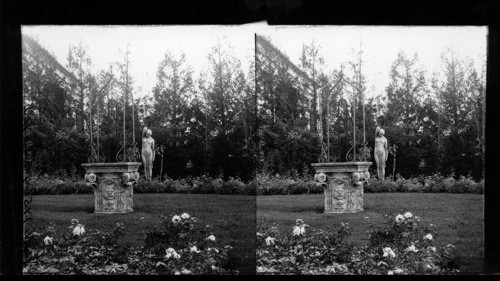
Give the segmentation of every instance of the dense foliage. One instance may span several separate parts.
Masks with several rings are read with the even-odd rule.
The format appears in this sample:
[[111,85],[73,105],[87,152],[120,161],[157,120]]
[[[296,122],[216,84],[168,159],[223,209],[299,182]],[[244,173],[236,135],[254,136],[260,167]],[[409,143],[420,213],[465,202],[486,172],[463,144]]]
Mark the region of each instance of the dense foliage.
[[[259,171],[283,174],[292,171],[302,175],[312,173],[309,164],[317,161],[321,151],[320,144],[321,140],[326,144],[329,130],[330,157],[344,162],[355,130],[359,147],[366,138],[369,147],[374,148],[375,131],[376,125],[384,128],[391,150],[386,168],[386,176],[397,172],[405,177],[430,176],[437,172],[444,174],[454,174],[458,180],[459,176],[471,177],[479,181],[484,175],[485,63],[480,61],[483,70],[477,71],[471,58],[464,58],[452,48],[443,50],[441,63],[429,80],[417,54],[407,54],[402,51],[397,54],[388,74],[390,81],[384,93],[372,95],[366,87],[368,78],[364,75],[362,46],[345,62],[338,62],[344,67],[327,71],[323,68],[322,48],[313,42],[304,46],[300,68],[310,78],[300,80],[301,74],[287,66],[287,59],[278,57],[263,47],[258,46],[257,93],[263,104],[259,108],[258,119],[260,123],[258,136],[260,141]],[[353,108],[356,109],[356,126],[353,125]],[[331,119],[326,118],[329,111]]]
[[[151,181],[146,181],[141,178],[133,189],[135,194],[147,193],[229,194],[254,195],[283,195],[306,194],[320,194],[324,192],[324,188],[309,177],[294,176],[296,177],[262,174],[258,174],[256,178],[246,183],[237,178],[222,179],[222,177],[212,178],[206,175],[174,180],[168,178],[161,182],[157,177]],[[406,179],[398,175],[395,182],[389,179],[382,181],[372,178],[364,185],[364,193],[401,192],[424,193],[469,193],[484,194],[484,180],[477,182],[470,178],[462,177],[456,179],[452,176],[444,176],[438,174],[430,176]],[[38,176],[29,178],[26,182],[24,191],[26,195],[85,194],[91,194],[95,191],[91,186],[87,186],[84,181],[72,179],[63,180],[59,178]]]
[[311,229],[300,219],[296,219],[296,224],[289,233],[280,233],[277,227],[272,226],[268,228],[259,229],[257,233],[258,240],[257,247],[257,274],[305,274],[309,275],[346,274],[406,275],[411,274],[457,274],[461,259],[460,255],[456,252],[451,244],[444,247],[435,247],[433,244],[438,235],[435,229],[418,227],[419,217],[407,212],[396,216],[387,216],[387,223],[380,227],[373,227],[369,234],[369,244],[358,248],[348,241],[351,231],[347,223],[342,223],[338,230],[325,231],[317,229]]
[[[398,173],[407,178],[438,173],[469,177],[477,181],[484,177],[485,66],[481,61],[482,71],[477,71],[472,60],[463,57],[452,48],[444,50],[441,63],[429,80],[426,69],[420,64],[418,54],[397,53],[388,74],[390,81],[384,93],[370,96],[363,67],[362,47],[337,69],[325,70],[321,46],[313,43],[304,46],[299,66],[292,66],[287,58],[280,57],[257,44],[257,59],[244,71],[239,60],[233,56],[231,48],[221,43],[214,46],[207,55],[207,70],[195,75],[183,54],[177,56],[167,51],[163,59],[158,62],[157,85],[139,98],[129,71],[129,51],[124,52],[122,60],[97,73],[90,72],[92,62],[85,45],[70,46],[64,69],[41,48],[33,48],[34,40],[23,40],[23,69],[25,168],[27,173],[83,175],[81,164],[87,162],[90,155],[90,133],[95,144],[98,123],[101,149],[98,153],[107,161],[114,162],[122,140],[122,125],[125,120],[126,140],[131,140],[134,125],[136,145],[141,146],[141,129],[145,126],[151,127],[158,149],[152,175],[168,176],[175,179],[206,174],[212,177],[222,176],[224,180],[238,177],[247,182],[258,173],[311,175],[310,163],[318,162],[320,143],[330,139],[330,156],[344,162],[355,129],[358,144],[364,140],[373,148],[375,126],[382,126],[392,147],[386,170],[387,175]],[[300,73],[308,76],[300,79],[290,73]],[[357,113],[353,124],[353,108]],[[123,121],[123,108],[127,117]],[[327,112],[333,116],[329,121]]]
[[210,226],[202,227],[196,226],[196,219],[188,214],[184,213],[170,217],[163,217],[162,226],[152,229],[145,225],[143,246],[135,248],[120,241],[125,231],[121,223],[117,223],[113,230],[109,232],[104,232],[97,230],[92,230],[79,223],[77,219],[72,220],[68,231],[61,234],[55,233],[54,227],[50,226],[32,228],[27,231],[24,240],[24,251],[23,274],[82,274],[97,275],[108,274],[133,275],[160,274],[164,275],[219,274],[237,274],[238,272],[230,268],[230,259],[228,254],[232,247],[218,245],[217,239],[210,231]]
[[[177,57],[168,52],[158,64],[157,83],[150,93],[135,99],[139,91],[133,88],[134,81],[129,72],[129,51],[122,52],[124,58],[98,73],[91,73],[92,61],[88,54],[88,48],[81,44],[69,48],[67,61],[64,68],[35,40],[23,37],[23,69],[25,167],[26,173],[57,175],[83,175],[84,171],[81,164],[89,161],[91,141],[96,145],[98,141],[101,149],[95,152],[109,162],[115,162],[124,138],[130,148],[134,128],[136,145],[141,148],[141,130],[145,125],[152,129],[157,148],[153,174],[174,178],[207,174],[224,178],[239,177],[247,181],[252,177],[255,163],[250,146],[250,136],[254,122],[251,113],[253,97],[252,83],[245,75],[238,60],[224,41],[212,48],[207,56],[208,70],[198,74],[196,78],[190,66],[186,64],[184,54]],[[123,126],[126,132],[123,137]]]

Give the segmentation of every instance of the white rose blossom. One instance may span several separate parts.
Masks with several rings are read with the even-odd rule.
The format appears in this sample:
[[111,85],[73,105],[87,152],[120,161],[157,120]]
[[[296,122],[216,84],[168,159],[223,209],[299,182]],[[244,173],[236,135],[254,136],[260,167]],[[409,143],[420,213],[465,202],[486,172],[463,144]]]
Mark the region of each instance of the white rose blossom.
[[181,221],[181,217],[180,217],[177,215],[176,215],[172,217],[172,221],[173,223],[177,223]]
[[401,223],[404,219],[404,216],[400,214],[398,214],[395,219],[395,220],[397,223]]
[[388,275],[394,275],[394,271],[390,270],[388,271]]
[[424,240],[428,239],[426,240],[433,240],[433,238],[432,234],[428,233],[430,234],[425,235],[423,238]]
[[171,257],[173,257],[175,259],[179,259],[180,257],[181,256],[177,253],[176,252],[173,248],[170,248],[166,249],[166,254],[165,258],[168,259]]
[[407,211],[404,215],[405,218],[409,218],[413,217],[412,213],[408,212]]
[[190,247],[190,252],[199,253],[201,252],[196,248],[198,247],[194,246],[192,247]]
[[78,224],[73,230],[73,234],[78,236],[85,233],[84,226],[80,224]]
[[190,217],[190,215],[186,213],[183,213],[181,216],[182,219],[189,219]]
[[269,237],[268,236],[265,240],[267,245],[271,245],[275,243],[274,239],[275,240],[276,239]]
[[46,245],[48,245],[53,243],[53,238],[52,238],[48,236],[47,235],[44,239],[45,246]]
[[398,268],[397,267],[394,271],[395,274],[399,274],[403,273],[403,269]]
[[389,256],[390,258],[394,258],[396,256],[392,249],[390,247],[387,247],[383,248],[383,253],[384,251],[383,257],[385,257]]
[[208,240],[215,241],[216,239],[214,235],[209,235],[211,236],[207,237]]
[[191,271],[188,270],[184,268],[181,270],[182,275],[183,274],[191,274]]
[[304,235],[306,231],[305,228],[306,225],[302,225],[300,226],[294,226],[293,231],[293,235],[295,236]]
[[404,250],[407,251],[418,252],[418,251],[415,247],[415,245],[411,245],[411,246]]

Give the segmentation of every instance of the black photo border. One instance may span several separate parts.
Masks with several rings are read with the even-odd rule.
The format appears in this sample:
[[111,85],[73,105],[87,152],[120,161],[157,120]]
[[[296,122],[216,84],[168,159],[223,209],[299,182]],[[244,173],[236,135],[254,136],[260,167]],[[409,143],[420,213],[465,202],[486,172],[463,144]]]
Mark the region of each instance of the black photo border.
[[500,122],[496,121],[496,110],[500,105],[498,97],[500,93],[498,63],[499,37],[499,4],[494,0],[462,1],[398,0],[384,1],[380,0],[368,1],[362,0],[340,1],[317,0],[313,1],[297,0],[190,1],[182,0],[167,1],[147,0],[86,0],[71,1],[57,0],[1,0],[0,5],[0,78],[0,166],[0,274],[22,274],[22,243],[23,183],[22,161],[23,157],[22,112],[21,25],[141,25],[164,24],[238,24],[266,21],[272,25],[393,25],[488,26],[487,98],[486,121],[486,173],[484,203],[485,219],[485,274],[500,273],[500,209],[500,191],[496,184],[499,180],[500,174],[496,170],[500,160],[498,153]]

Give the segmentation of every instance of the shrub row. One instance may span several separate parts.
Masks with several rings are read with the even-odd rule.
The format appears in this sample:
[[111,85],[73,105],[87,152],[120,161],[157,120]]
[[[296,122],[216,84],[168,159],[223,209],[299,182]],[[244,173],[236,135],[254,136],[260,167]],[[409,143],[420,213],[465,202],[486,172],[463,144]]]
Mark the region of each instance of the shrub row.
[[462,176],[457,180],[453,178],[453,175],[447,177],[437,174],[432,176],[414,178],[410,179],[405,179],[398,175],[395,182],[389,179],[382,181],[371,178],[365,186],[364,192],[369,193],[397,192],[418,193],[467,193],[484,194],[484,179],[477,183],[470,178]]
[[[162,182],[157,179],[148,182],[140,179],[134,189],[134,193],[178,193],[201,194],[233,194],[256,195],[283,195],[306,194],[323,194],[323,187],[316,184],[314,180],[306,178],[297,178],[293,179],[284,177],[267,175],[259,175],[254,179],[246,184],[237,178],[230,178],[226,181],[220,178],[211,178],[207,176],[174,180],[168,179]],[[470,178],[462,177],[455,179],[451,176],[445,177],[437,174],[432,176],[407,179],[397,176],[395,181],[388,179],[381,181],[371,177],[364,187],[364,192],[369,193],[397,192],[408,193],[467,193],[484,194],[484,179],[477,183]],[[32,177],[25,182],[25,195],[83,194],[93,194],[93,188],[88,186],[82,181],[63,180],[45,177]]]
[[[484,180],[477,182],[468,177],[461,176],[459,179],[454,179],[452,175],[445,177],[439,174],[431,176],[414,178],[410,179],[405,179],[398,174],[395,181],[388,179],[382,181],[371,177],[364,186],[364,192],[367,193],[399,192],[404,193],[467,193],[484,194]],[[319,194],[323,193],[323,187],[317,185],[316,182],[310,179],[299,179],[282,178],[278,176],[266,176],[260,175],[254,180],[257,189],[256,191],[257,195],[275,195],[298,194]]]
[[201,194],[232,194],[255,195],[255,186],[251,183],[246,184],[237,178],[229,178],[226,182],[220,178],[213,179],[207,176],[201,176],[201,177],[182,179],[178,180],[166,179],[165,181],[161,182],[157,179],[147,182],[149,181],[140,180],[134,188],[134,193],[178,193]]
[[79,181],[63,180],[55,178],[43,177],[33,177],[26,180],[24,187],[25,195],[46,195],[69,194],[93,194],[93,189],[91,186],[87,186],[84,181]]
[[[226,182],[220,178],[215,179],[205,176],[183,179],[176,180],[168,179],[162,182],[157,178],[150,181],[146,181],[141,178],[134,188],[134,193],[138,194],[145,193],[179,193],[202,194],[232,194],[255,195],[256,185],[252,182],[246,184],[237,178],[229,178]],[[91,186],[87,186],[84,181],[78,181],[64,180],[48,177],[32,177],[25,181],[24,187],[25,195],[47,195],[70,194],[92,194],[94,191]]]

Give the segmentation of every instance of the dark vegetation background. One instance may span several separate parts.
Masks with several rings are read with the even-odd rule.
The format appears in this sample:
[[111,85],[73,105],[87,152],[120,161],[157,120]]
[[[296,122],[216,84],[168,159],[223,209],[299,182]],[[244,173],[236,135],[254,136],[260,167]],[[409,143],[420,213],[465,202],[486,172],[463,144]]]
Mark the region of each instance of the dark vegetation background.
[[[131,141],[133,124],[137,146],[141,148],[141,132],[144,125],[152,129],[157,147],[163,146],[163,154],[159,150],[154,163],[153,175],[165,174],[174,179],[190,176],[237,177],[247,182],[254,178],[255,172],[295,177],[311,175],[310,163],[317,162],[320,151],[319,125],[323,126],[323,139],[327,139],[326,128],[330,125],[330,151],[344,161],[352,139],[352,101],[356,95],[356,133],[359,142],[363,135],[363,106],[365,114],[366,142],[373,148],[376,125],[384,127],[390,145],[397,145],[396,154],[392,153],[387,161],[386,174],[391,175],[395,164],[396,172],[407,178],[438,173],[456,177],[469,176],[478,181],[484,177],[485,64],[463,56],[451,47],[443,51],[440,70],[434,72],[430,81],[425,76],[427,69],[419,63],[418,54],[396,53],[389,73],[390,79],[384,94],[358,101],[368,92],[362,66],[363,60],[362,48],[355,51],[342,68],[328,71],[323,69],[322,47],[313,42],[305,44],[299,67],[312,81],[310,90],[291,76],[288,65],[257,43],[257,59],[246,73],[224,42],[213,46],[207,57],[211,69],[195,76],[184,55],[175,56],[168,52],[158,64],[157,85],[142,98],[135,98],[132,112],[133,79],[128,73],[128,52],[123,52],[123,60],[96,74],[86,71],[92,63],[84,45],[70,46],[66,62],[57,63],[49,53],[35,41],[23,36],[24,153],[25,172],[29,174],[59,176],[84,175],[81,163],[86,163],[90,154],[90,119],[93,125],[94,143],[98,122],[101,151],[106,161],[114,162],[122,140],[123,108],[125,104],[127,140]],[[354,91],[340,76],[354,82],[359,91]],[[327,122],[327,103],[333,117]],[[473,64],[482,64],[482,71],[477,72]],[[259,107],[255,108],[255,86]],[[75,79],[67,79],[66,69]],[[123,93],[128,93],[128,99],[123,102]],[[91,105],[92,117],[88,114]]]

